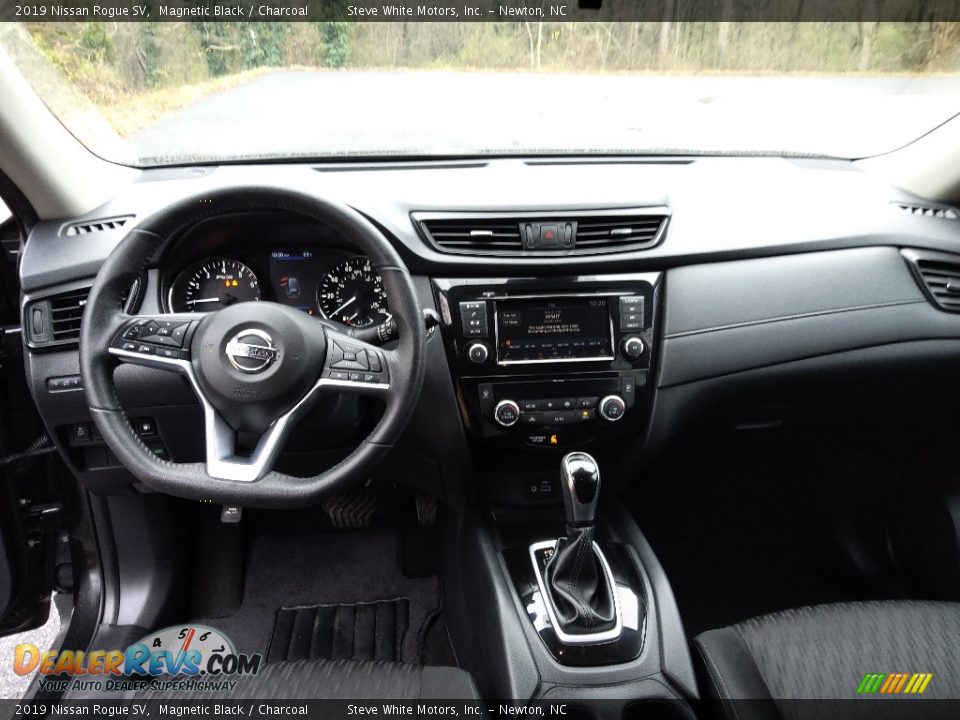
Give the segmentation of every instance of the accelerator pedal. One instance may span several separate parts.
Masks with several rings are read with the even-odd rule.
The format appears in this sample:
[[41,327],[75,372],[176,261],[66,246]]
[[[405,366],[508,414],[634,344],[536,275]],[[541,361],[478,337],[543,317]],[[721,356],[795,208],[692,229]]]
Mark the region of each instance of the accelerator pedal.
[[418,523],[421,527],[431,527],[436,523],[438,504],[436,497],[419,492],[416,492],[416,511]]
[[372,487],[366,486],[335,495],[325,500],[322,504],[333,526],[340,529],[353,529],[369,527],[372,523],[376,508],[376,496]]

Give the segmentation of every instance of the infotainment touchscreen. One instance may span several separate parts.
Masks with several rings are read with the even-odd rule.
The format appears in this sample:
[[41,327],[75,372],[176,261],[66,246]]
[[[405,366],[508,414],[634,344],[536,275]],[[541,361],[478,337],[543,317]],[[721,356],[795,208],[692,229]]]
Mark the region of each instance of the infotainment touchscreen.
[[496,305],[497,363],[504,364],[613,359],[611,323],[607,298],[580,297],[570,298],[544,298],[498,300]]

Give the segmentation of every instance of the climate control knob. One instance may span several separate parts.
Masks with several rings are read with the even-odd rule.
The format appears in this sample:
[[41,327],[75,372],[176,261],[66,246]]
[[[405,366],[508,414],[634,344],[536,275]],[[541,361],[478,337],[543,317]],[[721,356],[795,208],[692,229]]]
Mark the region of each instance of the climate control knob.
[[466,354],[469,360],[474,364],[481,365],[485,363],[489,357],[489,349],[485,343],[477,341],[470,344],[467,348]]
[[504,427],[510,427],[518,422],[520,415],[520,408],[513,400],[502,400],[494,407],[494,418],[497,423]]
[[645,347],[642,338],[635,336],[628,336],[622,343],[622,353],[628,360],[636,360],[643,354]]
[[612,422],[620,420],[624,415],[626,408],[625,402],[619,395],[608,395],[601,399],[599,406],[599,414],[607,421]]

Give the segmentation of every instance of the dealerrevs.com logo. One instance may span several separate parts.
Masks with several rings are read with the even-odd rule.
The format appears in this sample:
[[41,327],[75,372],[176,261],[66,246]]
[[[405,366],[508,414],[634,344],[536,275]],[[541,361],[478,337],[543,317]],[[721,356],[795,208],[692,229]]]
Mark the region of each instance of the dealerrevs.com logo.
[[233,644],[224,634],[213,628],[200,625],[170,626],[148,635],[124,649],[81,651],[66,650],[41,652],[37,646],[28,643],[15,646],[13,669],[19,676],[39,671],[41,688],[51,690],[125,691],[142,689],[220,691],[231,690],[237,685],[237,676],[254,675],[259,671],[262,655],[237,653]]

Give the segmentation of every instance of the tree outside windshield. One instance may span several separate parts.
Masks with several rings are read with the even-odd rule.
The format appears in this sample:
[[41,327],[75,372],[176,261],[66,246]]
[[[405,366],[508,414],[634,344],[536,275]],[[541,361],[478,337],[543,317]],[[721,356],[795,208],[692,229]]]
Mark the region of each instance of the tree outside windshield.
[[891,150],[912,140],[960,111],[960,23],[519,22],[468,23],[230,22],[87,22],[3,24],[0,42],[54,113],[91,149],[113,160],[143,165],[255,158],[409,155],[420,156],[545,153],[760,152],[858,157]]

